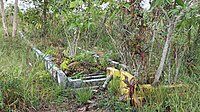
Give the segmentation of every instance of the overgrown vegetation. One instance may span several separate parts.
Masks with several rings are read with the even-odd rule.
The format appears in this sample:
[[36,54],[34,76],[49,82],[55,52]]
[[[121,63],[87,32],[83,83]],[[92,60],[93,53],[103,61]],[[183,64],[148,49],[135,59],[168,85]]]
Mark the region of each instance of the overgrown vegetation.
[[88,100],[92,98],[92,92],[90,88],[81,88],[83,89],[76,90],[75,96],[76,96],[77,101],[81,103],[82,104],[84,104],[88,102]]
[[172,88],[168,89],[161,87],[159,87],[155,89],[145,98],[147,102],[146,103],[143,109],[143,111],[150,111],[148,110],[157,111],[177,111],[175,112],[182,111],[197,111],[199,110],[198,101],[200,99],[198,95],[200,91],[199,89],[199,85],[200,83],[196,80],[199,80],[199,76],[198,75],[194,75],[193,77],[198,79],[194,79],[192,78],[188,80],[189,77],[187,76],[182,78],[182,80],[186,85],[182,87],[178,88]]
[[114,96],[119,95],[120,82],[120,78],[118,77],[114,77],[110,83],[109,82],[108,88],[108,92],[112,95],[116,95]]
[[[28,27],[24,27],[22,28],[30,38],[38,43],[36,38],[32,38],[33,35],[39,38],[44,36],[41,32],[45,31],[45,37],[49,39],[44,39],[46,46],[42,43],[37,45],[42,47],[41,48],[53,46],[55,48],[64,48],[65,55],[72,57],[79,52],[78,47],[88,49],[96,52],[100,54],[104,53],[109,54],[116,60],[129,66],[128,71],[139,77],[142,83],[152,83],[154,78],[155,84],[161,78],[165,78],[167,84],[171,84],[177,81],[178,76],[187,72],[198,74],[199,69],[198,58],[198,50],[195,50],[197,47],[199,31],[199,27],[198,2],[190,3],[192,2],[186,0],[175,3],[171,1],[166,1],[154,0],[151,5],[151,8],[147,11],[141,8],[140,1],[131,0],[131,2],[119,1],[84,1],[71,0],[67,1],[55,1],[47,4],[46,10],[41,7],[27,10],[22,17],[28,17],[22,19],[22,23],[29,23]],[[36,15],[31,12],[35,11],[41,14],[45,14],[40,10],[45,10],[47,15],[46,16],[45,23],[43,23],[43,16],[39,18],[34,16]],[[90,62],[96,61],[89,55],[84,59]],[[108,64],[101,61],[102,66]],[[51,10],[51,14],[47,12]],[[163,73],[168,75],[160,75]],[[38,3],[44,4],[42,3],[38,1]]]
[[[25,37],[20,37],[15,34],[14,38],[9,37],[12,28],[13,16],[13,6],[5,7],[5,16],[2,23],[7,23],[8,31],[8,35],[5,36],[5,27],[0,27],[0,51],[0,111],[48,111],[52,110],[56,107],[55,111],[61,111],[70,110],[75,111],[80,110],[90,110],[97,111],[97,109],[108,111],[163,111],[167,112],[174,111],[199,111],[200,91],[200,37],[200,2],[197,0],[153,0],[146,9],[142,5],[145,0],[42,0],[32,0],[35,6],[24,11],[19,10],[18,15],[18,31],[22,31]],[[127,68],[119,68],[129,72],[137,78],[139,82],[135,85],[139,86],[145,84],[150,84],[156,87],[150,91],[146,90],[140,93],[144,96],[141,107],[134,107],[130,101],[121,101],[120,96],[120,79],[114,77],[108,86],[107,90],[96,89],[96,93],[89,89],[81,89],[77,91],[72,91],[70,87],[65,88],[59,86],[53,78],[44,70],[44,66],[42,60],[37,59],[32,51],[30,45],[25,44],[24,38],[28,40],[35,46],[45,52],[45,54],[51,54],[58,67],[63,70],[66,74],[74,79],[82,78],[82,75],[105,72],[106,67],[111,66],[108,60],[111,59],[127,65]],[[100,59],[95,58],[91,52],[84,52],[78,48],[89,50],[100,56]],[[90,102],[94,102],[98,103],[92,107]],[[180,83],[181,87],[171,87]],[[4,11],[1,4],[1,11]],[[130,89],[131,84],[127,84]]]
[[63,96],[58,93],[63,90],[62,89],[49,75],[45,70],[44,72],[44,67],[43,63],[35,58],[35,54],[31,51],[30,47],[28,46],[20,40],[15,39],[9,40],[11,39],[4,39],[0,38],[1,45],[0,46],[0,57],[1,55],[0,63],[0,86],[1,90],[0,99],[1,109],[2,111],[15,110],[28,111],[30,110],[35,111],[39,109],[43,108],[43,104],[48,106],[51,102],[56,101],[58,97]]

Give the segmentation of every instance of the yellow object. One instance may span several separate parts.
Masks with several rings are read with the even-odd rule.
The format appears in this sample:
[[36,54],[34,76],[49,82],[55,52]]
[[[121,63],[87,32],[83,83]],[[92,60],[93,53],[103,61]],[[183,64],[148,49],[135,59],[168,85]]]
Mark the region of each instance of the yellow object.
[[[129,82],[130,82],[131,79],[134,79],[136,82],[137,80],[138,79],[129,73],[125,71],[116,69],[112,67],[108,67],[107,70],[107,75],[113,75],[113,77],[120,77],[120,93],[123,97],[124,95],[126,100],[127,99],[129,94],[129,88],[127,87],[128,85],[124,83],[125,77],[127,77]],[[147,93],[147,94],[152,92],[153,87],[149,84],[143,84],[145,85],[141,85],[139,86],[140,90],[139,88],[140,91],[139,92],[138,90],[136,94],[136,90],[137,85],[135,85],[135,91],[134,89],[135,93],[134,94],[138,96],[142,96]]]
[[[107,75],[113,75],[113,77],[120,77],[120,91],[121,95],[125,96],[126,100],[128,97],[129,91],[129,87],[128,89],[127,84],[125,84],[123,80],[125,80],[125,77],[129,78],[128,79],[129,82],[133,77],[136,81],[136,78],[132,75],[129,73],[125,71],[116,69],[112,67],[108,67],[107,70]],[[135,84],[135,88],[136,90],[136,86]]]
[[[127,81],[127,78],[129,83],[131,79],[134,79],[134,81],[138,81],[136,80],[138,79],[131,74],[125,71],[116,69],[112,67],[108,67],[107,70],[107,75],[113,75],[113,77],[119,77],[120,79],[120,96],[122,96],[123,100],[128,100],[129,98],[129,87],[127,87],[128,85],[124,83],[125,78]],[[139,90],[140,91],[136,91],[137,84],[136,86],[135,84],[134,96],[137,98],[134,98],[134,102],[137,103],[138,103],[139,100],[139,104],[136,105],[142,105],[142,101],[144,100],[145,96],[148,96],[151,92],[152,94],[152,92],[154,88],[151,84],[143,84],[138,86]],[[173,85],[163,86],[159,86],[161,87],[170,89],[171,88],[183,87],[187,87],[187,85],[177,84],[179,85]],[[138,99],[138,101],[135,100]]]
[[121,77],[121,74],[119,70],[112,67],[108,67],[107,70],[107,75],[113,75],[115,77]]
[[[136,81],[136,78],[132,75],[129,73],[125,71],[122,71],[120,72],[121,74],[120,80],[121,79],[120,85],[120,89],[121,95],[125,95],[126,97],[127,98],[128,98],[129,92],[129,87],[128,89],[127,84],[125,84],[123,80],[125,80],[125,76],[126,78],[127,76],[129,83],[131,79],[135,79]],[[136,92],[136,84],[135,86],[135,92]],[[135,93],[134,93],[134,94],[135,94]]]

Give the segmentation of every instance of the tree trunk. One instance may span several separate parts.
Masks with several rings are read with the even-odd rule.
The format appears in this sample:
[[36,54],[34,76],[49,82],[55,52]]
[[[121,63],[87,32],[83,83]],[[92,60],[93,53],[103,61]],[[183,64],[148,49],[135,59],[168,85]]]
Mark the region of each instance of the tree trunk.
[[17,27],[17,21],[18,7],[18,0],[15,0],[14,9],[14,15],[13,20],[13,24],[12,37],[16,37]]
[[159,82],[160,77],[162,73],[165,61],[167,54],[168,48],[171,41],[172,35],[174,28],[174,24],[171,22],[169,26],[171,27],[168,27],[167,32],[168,32],[166,41],[164,46],[162,55],[160,63],[155,76],[154,82],[151,84],[154,85]]
[[[152,84],[154,86],[158,83],[163,70],[164,65],[166,57],[168,50],[169,45],[171,42],[173,32],[175,29],[177,24],[181,19],[182,16],[185,15],[186,11],[185,13],[185,10],[182,10],[179,14],[178,16],[174,17],[174,19],[170,20],[170,19],[166,11],[162,8],[161,8],[163,11],[169,23],[169,27],[167,29],[167,33],[168,31],[167,37],[163,50],[162,55],[159,66],[156,73],[155,78]],[[189,8],[191,8],[192,4],[191,5],[190,3]]]
[[5,36],[9,36],[8,32],[8,28],[6,24],[6,19],[4,9],[4,4],[3,0],[0,0],[1,7],[1,11],[2,21],[4,32]]
[[47,31],[47,27],[46,29],[47,25],[47,12],[48,0],[44,0],[43,7],[43,20],[42,31],[43,29],[42,33],[42,37],[46,37]]

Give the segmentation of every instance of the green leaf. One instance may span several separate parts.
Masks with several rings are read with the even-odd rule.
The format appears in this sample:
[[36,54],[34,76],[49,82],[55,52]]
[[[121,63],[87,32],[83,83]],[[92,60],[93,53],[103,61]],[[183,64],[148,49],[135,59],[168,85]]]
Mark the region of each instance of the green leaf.
[[151,3],[151,8],[153,8],[157,6],[159,6],[157,7],[161,6],[165,4],[169,4],[172,3],[172,0],[153,0],[152,5]]
[[184,1],[182,0],[175,0],[176,3],[181,6],[184,6]]
[[83,5],[85,3],[81,0],[76,0],[78,1],[78,5]]
[[130,8],[130,4],[127,3],[123,5],[126,9],[129,9]]
[[157,6],[161,6],[163,2],[163,0],[153,0],[152,5],[153,7]]
[[69,27],[69,30],[71,30],[76,27],[78,26],[74,23],[71,23]]
[[70,8],[74,8],[78,6],[83,5],[85,3],[81,0],[77,0],[70,3]]
[[74,1],[70,3],[70,8],[75,8],[77,4],[76,5],[76,1]]

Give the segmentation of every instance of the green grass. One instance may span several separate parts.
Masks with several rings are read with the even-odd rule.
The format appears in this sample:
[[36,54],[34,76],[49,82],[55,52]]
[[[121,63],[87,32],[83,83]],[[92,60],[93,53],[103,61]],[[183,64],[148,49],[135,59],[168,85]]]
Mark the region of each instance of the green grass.
[[108,94],[102,99],[99,102],[100,107],[106,109],[117,111],[127,111],[136,110],[139,112],[142,110],[144,112],[169,112],[166,110],[171,110],[171,112],[198,112],[200,109],[200,83],[200,79],[199,75],[188,76],[186,75],[184,76],[180,76],[180,80],[179,80],[182,84],[184,86],[172,88],[166,88],[161,84],[160,86],[156,87],[151,91],[153,92],[146,92],[145,97],[144,95],[145,100],[143,104],[142,108],[137,108],[137,109],[132,106],[132,107],[126,103],[122,103],[117,96],[113,95],[113,92],[116,93],[116,86],[117,88],[115,81],[110,83],[108,87]]
[[109,83],[108,87],[108,91],[111,95],[115,95],[119,94],[120,82],[120,78],[118,77],[113,77],[113,78]]
[[[0,38],[2,38],[3,34],[4,34],[3,29],[2,23],[0,23],[0,27],[1,25],[0,30]],[[1,18],[0,17],[0,19],[1,19]]]
[[[69,101],[75,98],[81,104],[85,104],[93,95],[91,90],[87,89],[82,89],[77,91],[73,93],[69,91],[64,90],[63,88],[58,86],[56,82],[52,79],[46,71],[44,71],[44,65],[39,60],[35,58],[35,54],[32,52],[31,48],[20,40],[14,39],[6,39],[0,38],[0,87],[0,111],[13,111],[11,110],[25,111],[32,110],[39,111],[41,106],[50,104],[53,102],[57,104],[57,105],[62,104],[66,97],[70,97]],[[145,98],[146,100],[142,108],[143,112],[156,112],[154,111],[162,112],[170,109],[174,112],[196,112],[200,110],[199,104],[200,98],[200,78],[198,74],[194,74],[190,76],[186,75],[180,75],[180,79],[179,81],[188,86],[184,87],[171,89],[167,89],[160,87],[155,88],[151,94],[146,94]],[[131,110],[130,104],[121,102],[115,94],[118,90],[118,80],[113,80],[109,85],[108,91],[108,95],[99,100],[99,107],[106,110],[107,109],[118,111],[127,111]],[[105,95],[106,91],[105,93],[99,95]]]
[[34,110],[38,110],[42,103],[43,105],[48,105],[49,103],[54,102],[58,100],[58,96],[59,97],[61,101],[62,99],[63,94],[59,94],[64,90],[62,88],[58,86],[56,82],[52,79],[46,71],[44,71],[44,65],[40,61],[35,58],[36,57],[29,46],[19,40],[15,39],[6,39],[0,38],[0,72],[0,93],[1,91],[0,98],[0,110],[8,111],[13,110],[28,111],[29,109]]
[[[187,84],[187,86],[178,88],[168,89],[162,87],[158,87],[155,89],[154,89],[152,93],[147,96],[146,97],[147,102],[146,103],[144,106],[143,111],[147,112],[154,111],[160,111],[160,112],[164,111],[168,108],[170,107],[170,109],[174,112],[195,112],[199,111],[200,107],[199,108],[200,95],[199,97],[200,91],[200,82],[195,79],[187,77],[185,84]],[[192,82],[186,82],[190,80]],[[198,78],[196,77],[199,81],[199,75]]]
[[92,95],[92,90],[89,88],[83,88],[81,89],[80,89],[76,91],[75,90],[75,95],[78,102],[82,104],[88,103],[87,102],[90,98],[91,100],[93,93]]

